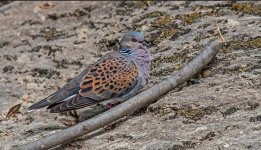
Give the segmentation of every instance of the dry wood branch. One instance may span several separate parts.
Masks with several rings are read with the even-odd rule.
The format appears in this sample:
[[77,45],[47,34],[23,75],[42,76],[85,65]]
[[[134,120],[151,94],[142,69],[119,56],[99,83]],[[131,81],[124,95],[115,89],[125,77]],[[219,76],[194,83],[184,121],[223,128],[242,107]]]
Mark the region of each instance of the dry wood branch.
[[58,145],[72,141],[76,138],[86,134],[92,132],[113,122],[129,114],[130,114],[144,106],[148,105],[160,97],[166,94],[172,90],[176,87],[182,84],[199,72],[202,68],[210,62],[212,58],[216,55],[223,45],[223,44],[217,41],[214,41],[207,45],[204,49],[200,54],[189,63],[180,71],[176,74],[164,80],[158,84],[144,91],[132,98],[120,104],[113,108],[90,119],[75,125],[64,130],[53,134],[42,139],[14,148],[14,149],[25,150],[23,149],[30,150],[39,150],[51,148]]
[[13,7],[21,5],[21,4],[25,2],[18,1],[14,1],[16,2],[12,2],[1,7],[0,8],[0,13],[1,13]]

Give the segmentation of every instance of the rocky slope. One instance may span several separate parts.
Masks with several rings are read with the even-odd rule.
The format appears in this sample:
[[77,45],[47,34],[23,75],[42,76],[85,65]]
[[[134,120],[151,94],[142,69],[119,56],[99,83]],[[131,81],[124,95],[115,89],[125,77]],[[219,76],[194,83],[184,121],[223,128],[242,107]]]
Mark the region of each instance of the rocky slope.
[[[65,145],[60,146],[54,149],[99,149],[130,150],[135,149],[152,150],[216,149],[261,149],[261,106],[261,74],[261,2],[198,2],[53,2],[46,4],[39,2],[15,2],[4,9],[0,8],[0,81],[0,113],[0,149],[9,149],[11,145],[20,145],[43,137],[63,129],[75,123],[74,118],[70,115],[51,114],[44,110],[32,112],[27,112],[26,107],[38,100],[50,94],[63,85],[82,70],[85,64],[91,63],[107,52],[117,49],[119,39],[127,30],[141,30],[152,46],[151,51],[153,57],[152,76],[149,87],[180,69],[196,55],[208,41],[217,37],[216,24],[218,24],[227,41],[227,45],[207,67],[195,77],[149,106],[142,109],[108,126]],[[22,103],[20,111],[13,117],[5,120],[5,116],[11,106]]]

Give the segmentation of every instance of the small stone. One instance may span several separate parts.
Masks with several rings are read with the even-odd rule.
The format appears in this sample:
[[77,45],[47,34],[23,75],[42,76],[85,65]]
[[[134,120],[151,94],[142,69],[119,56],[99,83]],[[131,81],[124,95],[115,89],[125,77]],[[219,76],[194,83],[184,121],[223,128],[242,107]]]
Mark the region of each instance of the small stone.
[[17,62],[20,64],[25,64],[30,62],[31,60],[28,55],[24,54],[23,54],[19,57],[18,58]]
[[228,19],[227,21],[228,25],[232,27],[237,26],[241,25],[240,24],[240,22],[232,19]]
[[230,147],[230,145],[228,144],[224,144],[226,145],[222,145],[226,148]]
[[212,75],[210,74],[213,73],[209,70],[207,70],[203,72],[202,77],[204,78],[206,78]]
[[255,69],[254,71],[253,69],[253,74],[256,75],[257,75],[261,74],[261,69]]
[[37,89],[38,85],[37,83],[28,83],[27,85],[27,89]]
[[156,149],[154,150],[163,149],[161,150],[165,149],[163,150],[171,149],[173,147],[173,143],[168,141],[160,140],[153,140],[153,141],[149,143],[144,145],[140,150],[143,150]]
[[141,28],[141,29],[143,32],[149,30],[149,27],[147,25],[143,25]]
[[78,30],[77,33],[78,38],[81,40],[87,39],[89,37],[87,36],[88,30],[86,28],[82,28]]

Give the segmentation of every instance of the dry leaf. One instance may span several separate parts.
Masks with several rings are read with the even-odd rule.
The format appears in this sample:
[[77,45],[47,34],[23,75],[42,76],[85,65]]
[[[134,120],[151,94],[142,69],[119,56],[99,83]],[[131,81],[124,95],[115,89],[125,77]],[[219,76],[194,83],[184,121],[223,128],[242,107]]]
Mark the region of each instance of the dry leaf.
[[14,115],[18,112],[21,107],[21,104],[23,103],[20,103],[10,108],[6,116],[6,118],[8,118],[13,115]]
[[38,5],[39,8],[44,9],[49,9],[54,7],[56,5],[50,2],[44,2],[46,3],[42,3]]

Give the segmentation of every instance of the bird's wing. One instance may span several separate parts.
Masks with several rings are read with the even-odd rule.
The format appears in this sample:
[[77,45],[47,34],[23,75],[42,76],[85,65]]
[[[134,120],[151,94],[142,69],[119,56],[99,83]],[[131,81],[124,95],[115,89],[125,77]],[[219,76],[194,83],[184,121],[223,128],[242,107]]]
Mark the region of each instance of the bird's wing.
[[79,75],[74,78],[64,86],[57,91],[52,94],[46,98],[39,101],[35,103],[29,107],[28,106],[28,110],[30,110],[39,109],[48,106],[52,105],[51,106],[50,108],[58,103],[59,103],[65,99],[73,95],[78,94],[79,89],[80,91],[80,87],[79,85],[82,80],[82,79],[86,74],[91,66],[92,65],[90,65],[86,67]]
[[139,88],[138,79],[139,70],[135,63],[128,58],[120,54],[116,55],[117,54],[105,57],[92,66],[85,75],[80,83],[80,87],[79,94],[66,100],[62,103],[52,108],[50,112],[61,112],[80,108],[89,105],[113,98],[126,95],[128,93],[134,90],[137,91],[136,88]]

